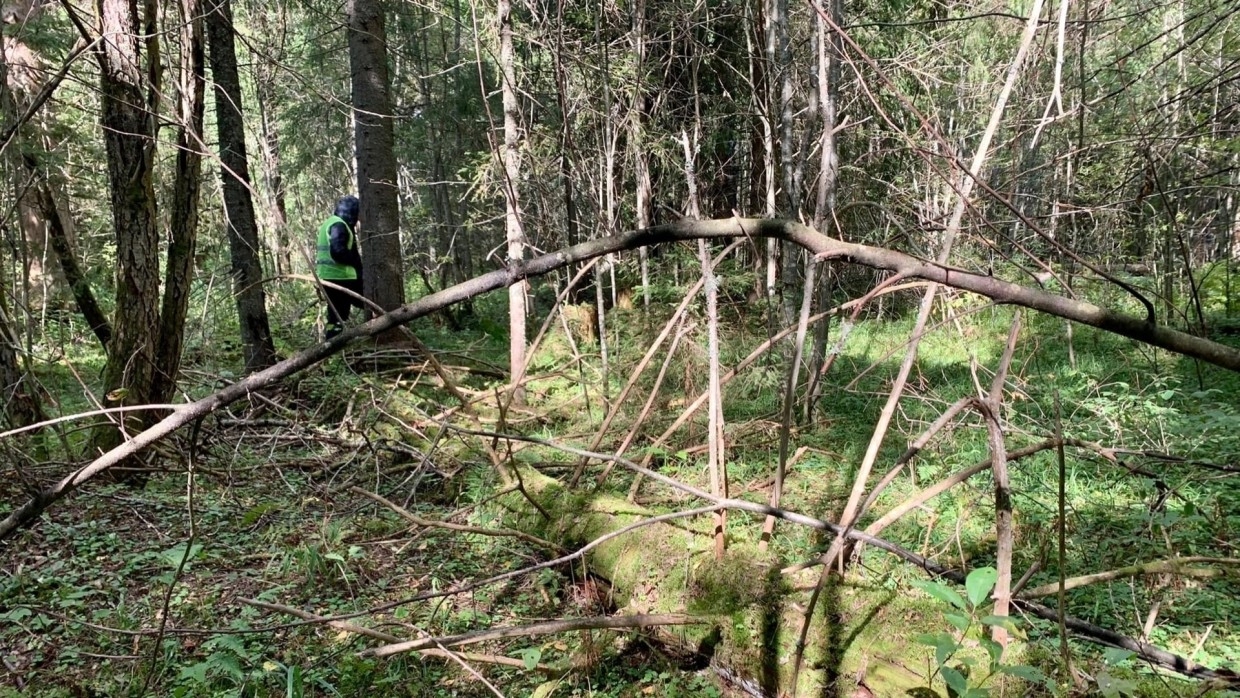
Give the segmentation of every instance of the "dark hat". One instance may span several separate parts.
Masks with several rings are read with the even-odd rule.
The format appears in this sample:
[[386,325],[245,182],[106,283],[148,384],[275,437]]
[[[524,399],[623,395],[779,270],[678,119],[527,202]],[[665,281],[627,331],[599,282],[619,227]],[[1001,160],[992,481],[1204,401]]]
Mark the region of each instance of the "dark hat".
[[335,215],[343,219],[351,226],[356,225],[358,219],[360,204],[359,200],[356,196],[350,195],[346,195],[337,200],[335,211]]

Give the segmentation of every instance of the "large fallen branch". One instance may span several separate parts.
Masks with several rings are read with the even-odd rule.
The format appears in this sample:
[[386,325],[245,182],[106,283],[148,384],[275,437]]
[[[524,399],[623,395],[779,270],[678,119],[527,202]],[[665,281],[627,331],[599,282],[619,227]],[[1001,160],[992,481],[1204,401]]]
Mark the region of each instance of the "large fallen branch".
[[51,505],[98,475],[188,424],[340,352],[354,340],[383,333],[458,302],[602,255],[661,243],[698,239],[731,239],[743,237],[767,237],[787,240],[815,253],[821,259],[835,259],[915,277],[984,295],[998,302],[1023,306],[1078,322],[1232,370],[1240,372],[1240,351],[1229,347],[1098,306],[924,260],[892,250],[848,243],[828,237],[802,225],[790,221],[735,218],[711,221],[686,220],[590,241],[497,270],[419,299],[303,351],[200,400],[185,404],[157,423],[31,498],[0,522],[0,541],[32,522]]
[[[885,551],[921,568],[932,575],[962,585],[966,583],[966,573],[946,566],[934,560],[868,533],[788,510],[745,500],[718,497],[706,491],[644,467],[628,459],[611,454],[588,451],[537,437],[483,431],[451,426],[458,433],[532,443],[553,448],[574,456],[612,462],[720,508],[751,513],[760,516],[772,516],[782,520],[835,534]],[[1063,620],[1068,628],[1080,637],[1095,642],[1132,651],[1143,661],[1194,678],[1219,681],[1231,686],[1240,686],[1240,674],[1228,669],[1212,669],[1155,646],[1067,615]],[[1051,622],[1060,622],[1060,614],[1050,607],[1025,599],[1013,598],[1012,607]]]
[[594,629],[625,629],[672,625],[682,625],[711,622],[706,619],[695,618],[684,614],[643,614],[561,619],[521,626],[491,628],[464,634],[436,638],[430,637],[415,640],[393,643],[362,652],[361,654],[383,657],[440,646],[449,647],[512,638],[564,633],[572,631]]
[[[1069,578],[1063,582],[1063,590],[1071,590],[1092,584],[1112,581],[1125,578],[1145,575],[1166,574],[1207,579],[1224,575],[1225,571],[1212,567],[1195,567],[1194,564],[1208,564],[1226,566],[1240,566],[1240,559],[1193,556],[1152,561],[1101,572]],[[1057,593],[1061,587],[1058,581],[1023,591],[1022,598],[1037,598]]]

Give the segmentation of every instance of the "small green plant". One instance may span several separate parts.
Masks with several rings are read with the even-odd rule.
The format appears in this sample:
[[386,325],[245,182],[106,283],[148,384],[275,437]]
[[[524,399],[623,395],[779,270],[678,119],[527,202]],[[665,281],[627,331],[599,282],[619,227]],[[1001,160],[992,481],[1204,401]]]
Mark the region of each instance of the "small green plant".
[[[938,582],[917,580],[913,584],[938,600],[952,607],[944,612],[944,618],[958,631],[958,635],[946,632],[920,634],[915,641],[935,648],[935,668],[927,682],[932,683],[936,676],[942,678],[952,698],[986,698],[991,694],[986,685],[998,675],[1014,676],[1027,681],[1053,686],[1039,669],[1021,664],[1010,664],[1003,661],[1004,646],[990,638],[985,632],[979,634],[977,630],[995,626],[1005,628],[1014,635],[1020,631],[1011,617],[983,614],[990,604],[986,603],[997,579],[997,571],[989,566],[973,570],[966,579],[966,596],[962,597],[956,590]],[[976,643],[986,650],[988,660],[984,668],[978,658],[962,651],[971,635],[976,635]]]
[[286,561],[286,568],[299,570],[309,583],[321,581],[333,584],[340,583],[348,586],[353,580],[349,564],[359,560],[365,556],[364,550],[358,545],[345,545],[345,531],[339,522],[331,521],[323,525],[317,535],[311,540],[289,552]]

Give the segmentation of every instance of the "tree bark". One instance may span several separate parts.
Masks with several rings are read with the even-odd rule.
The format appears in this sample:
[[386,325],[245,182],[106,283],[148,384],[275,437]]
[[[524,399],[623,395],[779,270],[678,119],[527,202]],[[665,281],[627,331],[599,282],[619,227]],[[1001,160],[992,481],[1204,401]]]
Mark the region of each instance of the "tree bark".
[[180,64],[177,152],[170,234],[156,353],[156,365],[150,398],[155,403],[169,402],[175,392],[182,355],[185,319],[188,311],[199,220],[205,73],[203,26],[199,0],[180,0],[181,51]]
[[[502,157],[504,172],[503,182],[506,204],[505,224],[508,264],[512,267],[520,265],[524,256],[526,241],[522,223],[517,182],[520,172],[520,145],[521,137],[518,121],[518,103],[516,89],[510,0],[498,0],[497,27],[500,43],[500,66],[502,74],[502,87],[504,142]],[[513,377],[523,374],[526,357],[526,304],[524,283],[515,283],[509,289],[510,371]],[[517,404],[524,403],[524,392],[520,385],[513,385],[513,401]]]
[[[349,29],[348,36],[355,131],[355,143],[360,211],[359,234],[365,269],[363,294],[386,312],[404,304],[404,277],[400,236],[399,192],[398,188],[384,12],[378,0],[348,0]],[[401,335],[395,333],[380,337],[379,341],[396,341]]]
[[13,329],[4,305],[0,302],[0,397],[3,401],[3,417],[11,428],[25,427],[42,421],[43,417],[41,398],[18,361],[19,339]]
[[105,350],[111,336],[112,330],[105,314],[99,305],[79,261],[69,236],[67,227],[48,184],[44,182],[40,182],[35,185],[37,199],[47,221],[49,243],[57,258],[66,282],[83,317]]
[[220,172],[231,261],[235,300],[247,374],[261,370],[273,364],[276,358],[267,311],[262,269],[259,252],[261,246],[251,193],[249,166],[245,142],[241,89],[237,67],[230,0],[206,0],[206,26],[210,48],[211,71],[215,86],[215,101],[221,167]]
[[[291,241],[287,227],[288,217],[285,182],[283,176],[281,134],[280,126],[273,112],[277,104],[276,80],[284,58],[288,32],[287,8],[278,4],[270,7],[270,14],[259,12],[251,16],[254,29],[269,38],[272,54],[268,60],[254,61],[252,69],[260,132],[261,176],[265,186],[266,197],[262,204],[267,228],[270,232],[269,244],[271,248],[272,267],[277,275],[294,274],[293,253],[298,243]],[[235,49],[229,53],[236,65]]]
[[[153,179],[156,144],[156,113],[147,93],[155,90],[152,80],[158,78],[158,71],[148,64],[159,60],[155,36],[148,38],[145,59],[150,70],[145,75],[142,70],[144,58],[139,43],[138,5],[136,0],[97,0],[96,6],[104,38],[96,50],[100,71],[101,123],[105,145],[112,219],[116,244],[116,305],[112,336],[108,344],[108,358],[102,375],[107,406],[143,404],[149,401],[155,358],[155,332],[159,325],[159,235]],[[106,452],[122,441],[121,431],[105,424],[92,436],[92,449]],[[140,429],[141,419],[131,427]]]

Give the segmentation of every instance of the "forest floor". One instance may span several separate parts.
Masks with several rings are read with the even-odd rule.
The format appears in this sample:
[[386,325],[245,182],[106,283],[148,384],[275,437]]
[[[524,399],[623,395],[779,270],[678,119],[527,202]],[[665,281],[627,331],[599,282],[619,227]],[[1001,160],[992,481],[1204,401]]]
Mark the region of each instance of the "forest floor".
[[[752,695],[756,680],[694,655],[701,633],[678,625],[648,631],[591,629],[490,639],[428,656],[404,653],[381,659],[367,652],[396,638],[405,640],[608,615],[619,605],[645,610],[630,591],[619,601],[577,560],[455,594],[436,595],[547,561],[559,554],[551,544],[514,534],[495,498],[507,485],[495,463],[510,460],[566,482],[579,460],[558,449],[466,434],[465,430],[522,434],[587,448],[605,414],[598,346],[553,328],[533,358],[527,408],[497,408],[498,368],[487,361],[504,353],[505,340],[483,322],[464,331],[414,327],[476,406],[462,413],[421,357],[360,349],[295,376],[276,389],[182,431],[151,453],[142,482],[94,484],[53,508],[37,525],[0,545],[0,696],[469,696],[602,697]],[[1114,463],[1085,450],[1069,451],[1066,483],[1068,577],[1180,556],[1235,560],[1240,518],[1240,394],[1238,378],[1078,328],[1069,361],[1063,322],[1028,318],[1005,394],[1009,450],[1050,436],[1057,393],[1067,435],[1122,451]],[[784,508],[831,520],[843,504],[905,343],[912,319],[898,315],[857,326],[832,370],[815,418],[794,428]],[[1069,613],[1215,668],[1240,667],[1240,587],[1235,568],[1223,564],[1210,576],[1146,575],[1082,587],[1067,596]],[[868,546],[853,561],[843,595],[852,632],[834,696],[874,684],[880,663],[945,695],[932,648],[916,635],[950,632],[942,600],[918,585],[926,575]],[[926,338],[917,370],[879,460],[881,472],[944,408],[988,383],[1012,318],[1009,310],[974,309]],[[613,452],[632,427],[635,461],[650,454],[660,474],[705,488],[704,420],[694,420],[665,446],[647,447],[705,387],[705,343],[686,339],[670,367],[651,416],[637,420],[658,366],[648,369],[596,450]],[[731,496],[766,503],[777,458],[784,361],[763,357],[726,387],[725,410]],[[993,484],[983,475],[914,510],[882,535],[901,546],[965,571],[993,563]],[[1058,470],[1053,449],[1014,466],[1017,575],[1033,567],[1030,589],[1057,580]],[[990,684],[998,694],[1202,695],[1202,686],[1150,669],[1123,654],[1072,641],[1080,687]],[[988,456],[981,420],[964,416],[897,478],[875,506],[881,512],[923,487]],[[7,509],[29,496],[23,485],[69,473],[68,465],[33,455],[82,438],[69,430],[6,445],[21,476],[0,480],[0,500]],[[625,309],[609,319],[625,334],[610,350],[606,400],[614,399],[665,320]],[[811,529],[780,523],[769,556],[784,567],[811,562],[829,540]],[[1060,677],[1055,625],[1024,619],[1022,662]],[[736,305],[725,320],[724,368],[738,364],[767,335]],[[634,504],[658,513],[702,506],[680,493],[648,483],[636,489]],[[224,353],[189,366],[192,395],[207,394],[220,380]],[[730,516],[728,542],[741,548],[758,540],[761,517]],[[48,361],[39,374],[60,395],[72,395],[75,380],[64,362]],[[694,566],[706,544],[691,538],[664,555],[667,566]],[[633,474],[617,467],[598,491],[623,501],[633,485]],[[790,587],[812,589],[819,573],[812,568],[788,577]],[[86,408],[85,399],[60,398],[60,414]],[[606,464],[593,462],[584,472],[592,484]],[[306,620],[313,616],[337,616],[335,625]]]

